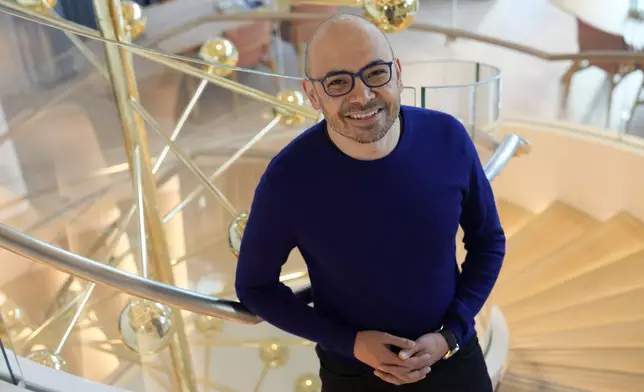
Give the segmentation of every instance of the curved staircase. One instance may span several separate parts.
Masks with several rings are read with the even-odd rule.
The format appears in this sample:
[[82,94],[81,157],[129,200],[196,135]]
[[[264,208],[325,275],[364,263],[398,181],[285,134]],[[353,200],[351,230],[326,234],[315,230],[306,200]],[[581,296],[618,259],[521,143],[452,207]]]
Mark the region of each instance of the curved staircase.
[[535,214],[506,201],[498,200],[498,208],[508,237],[506,257],[503,268],[489,302],[500,306],[507,323],[510,334],[510,350],[508,366],[498,392],[545,391],[644,392],[644,278],[636,272],[644,270],[644,223],[625,213],[619,213],[606,221],[598,221],[570,206],[558,201],[551,204],[542,212]]

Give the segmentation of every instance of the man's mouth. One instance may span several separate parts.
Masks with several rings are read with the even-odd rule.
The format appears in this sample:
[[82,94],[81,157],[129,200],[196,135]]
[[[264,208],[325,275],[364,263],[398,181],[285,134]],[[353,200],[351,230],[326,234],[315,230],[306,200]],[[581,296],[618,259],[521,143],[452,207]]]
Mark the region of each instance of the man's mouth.
[[354,112],[346,114],[345,113],[345,117],[358,120],[363,120],[371,118],[375,116],[383,110],[382,108],[377,108],[379,109],[375,109],[368,111],[358,112]]

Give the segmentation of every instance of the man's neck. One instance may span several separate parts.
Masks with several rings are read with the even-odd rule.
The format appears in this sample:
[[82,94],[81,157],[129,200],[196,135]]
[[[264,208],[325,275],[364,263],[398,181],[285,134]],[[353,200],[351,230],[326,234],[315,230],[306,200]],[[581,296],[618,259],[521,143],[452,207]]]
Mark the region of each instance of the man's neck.
[[342,152],[351,157],[360,160],[374,160],[382,158],[391,153],[396,147],[399,141],[401,133],[400,120],[397,118],[390,129],[382,139],[372,143],[363,144],[346,137],[337,132],[330,130],[326,130],[331,140]]

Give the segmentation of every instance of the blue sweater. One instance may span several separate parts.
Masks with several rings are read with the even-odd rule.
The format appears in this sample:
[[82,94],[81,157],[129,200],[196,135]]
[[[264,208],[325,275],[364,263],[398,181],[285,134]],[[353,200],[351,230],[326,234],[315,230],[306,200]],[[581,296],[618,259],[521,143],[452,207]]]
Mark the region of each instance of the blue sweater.
[[[320,122],[294,139],[271,161],[256,190],[238,261],[235,287],[241,303],[277,328],[319,344],[325,350],[356,363],[353,351],[356,333],[362,330],[378,330],[414,340],[443,326],[450,329],[462,344],[474,334],[474,318],[488,298],[500,270],[505,251],[505,237],[499,219],[493,194],[472,141],[461,123],[447,114],[403,105],[401,109],[401,138],[394,150],[383,158],[368,161],[351,158],[336,147],[327,134],[325,121]],[[296,246],[304,257],[310,276],[314,306],[309,306],[278,280],[281,267]],[[459,273],[455,251],[455,238],[459,224],[463,229],[467,256]]]

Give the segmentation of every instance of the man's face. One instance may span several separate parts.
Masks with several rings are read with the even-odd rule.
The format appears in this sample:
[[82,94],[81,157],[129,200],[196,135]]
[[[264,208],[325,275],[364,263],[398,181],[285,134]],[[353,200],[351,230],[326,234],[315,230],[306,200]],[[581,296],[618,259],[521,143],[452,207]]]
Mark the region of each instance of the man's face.
[[303,82],[303,88],[315,109],[322,111],[330,129],[350,139],[363,144],[376,142],[386,135],[399,114],[402,88],[400,63],[397,59],[393,59],[386,41],[381,37],[370,37],[365,34],[353,34],[346,36],[340,40],[326,40],[335,41],[331,45],[321,43],[311,48],[308,79]]

